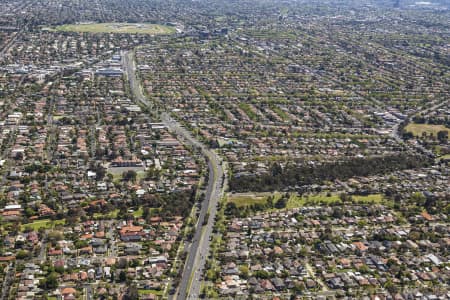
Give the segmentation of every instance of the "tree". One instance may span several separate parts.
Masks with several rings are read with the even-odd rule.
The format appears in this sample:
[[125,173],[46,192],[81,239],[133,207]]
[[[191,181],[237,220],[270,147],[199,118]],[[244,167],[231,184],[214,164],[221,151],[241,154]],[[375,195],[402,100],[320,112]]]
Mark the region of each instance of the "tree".
[[391,279],[388,279],[385,284],[384,287],[386,289],[391,293],[393,293],[397,292],[398,289],[394,284]]
[[128,263],[127,259],[123,258],[120,258],[117,263],[117,267],[121,269],[124,269],[128,267]]
[[248,278],[249,274],[249,270],[248,266],[244,265],[241,265],[239,268],[239,270],[241,275],[244,279]]
[[52,242],[54,242],[59,241],[63,239],[63,236],[61,232],[57,231],[53,231],[49,233],[48,234],[48,240]]
[[317,166],[311,166],[304,164],[298,164],[286,165],[278,176],[274,176],[272,172],[263,173],[258,176],[246,175],[231,178],[230,183],[230,189],[237,192],[279,190],[285,187],[299,185],[303,185],[320,184],[324,181],[344,180],[356,176],[367,176],[379,174],[385,174],[395,170],[412,169],[427,166],[433,162],[429,157],[422,155],[413,155],[401,153],[401,154],[348,159],[343,161],[330,162]]
[[19,251],[16,255],[16,258],[19,259],[24,259],[28,257],[29,256],[29,252],[25,250],[23,250]]
[[340,200],[345,203],[346,202],[350,202],[352,199],[353,198],[349,195],[345,193],[341,193],[339,196]]
[[363,265],[359,267],[358,271],[362,273],[362,274],[366,274],[370,273],[370,269],[367,265]]
[[264,270],[258,270],[254,272],[255,277],[256,277],[260,279],[266,279],[270,278],[270,276],[269,272],[268,272]]
[[212,281],[213,282],[217,280],[217,273],[216,271],[212,269],[208,269],[206,273],[206,277],[208,281]]
[[150,215],[150,211],[149,207],[144,207],[143,210],[142,218],[146,220],[148,220],[146,219],[152,215]]
[[39,286],[44,289],[51,290],[53,290],[57,288],[58,286],[58,274],[54,272],[51,272],[48,276],[40,281]]
[[287,204],[288,200],[288,198],[287,198],[283,196],[284,197],[282,197],[278,200],[277,201],[275,204],[275,208],[280,209],[285,208]]
[[125,282],[126,280],[126,275],[125,271],[121,270],[123,271],[120,271],[119,276],[119,282]]
[[266,201],[266,203],[267,207],[272,208],[274,207],[273,201],[273,197],[268,197]]
[[425,203],[426,199],[423,193],[417,192],[411,195],[411,199],[412,203],[413,203],[418,206],[423,206]]
[[215,299],[219,298],[219,296],[215,289],[210,287],[209,286],[206,292],[206,297],[209,299]]
[[35,213],[35,212],[32,208],[28,207],[25,209],[25,214],[28,218],[34,215]]
[[137,286],[130,286],[128,289],[126,294],[124,295],[123,300],[135,300],[139,299],[138,291],[136,287]]
[[96,174],[96,180],[99,181],[103,179],[106,173],[106,169],[104,168],[100,165],[99,164],[95,170]]
[[273,176],[280,176],[278,175],[282,174],[282,170],[283,172],[282,168],[279,163],[275,163],[272,165],[270,170]]
[[239,210],[234,202],[229,202],[226,204],[225,213],[227,215],[238,216],[239,214]]
[[24,154],[21,152],[17,152],[15,156],[14,155],[14,159],[17,161],[20,161],[24,159]]
[[111,173],[108,173],[107,176],[107,180],[110,182],[112,182],[114,177]]
[[408,236],[409,236],[409,240],[410,239],[413,241],[419,240],[421,237],[421,235],[419,231],[411,231]]
[[298,254],[299,254],[300,257],[306,257],[308,253],[308,251],[306,247],[301,247],[301,249],[300,249]]
[[89,245],[87,241],[85,240],[79,240],[74,243],[74,244],[77,249],[83,248],[88,246]]
[[444,144],[448,142],[448,131],[446,130],[442,130],[437,133],[437,139],[438,139],[440,143]]
[[126,181],[130,181],[135,182],[137,177],[137,173],[135,171],[131,170],[124,172],[123,175],[123,179]]

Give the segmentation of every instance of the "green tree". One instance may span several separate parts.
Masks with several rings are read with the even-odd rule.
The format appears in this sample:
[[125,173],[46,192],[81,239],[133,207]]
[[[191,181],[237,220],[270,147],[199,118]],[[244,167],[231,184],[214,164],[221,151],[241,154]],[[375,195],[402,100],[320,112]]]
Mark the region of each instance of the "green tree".
[[439,142],[444,144],[448,142],[448,131],[446,130],[442,130],[437,133],[437,138],[439,141]]
[[51,290],[53,290],[57,288],[58,286],[58,274],[54,272],[51,272],[48,276],[40,281],[39,286],[44,289]]
[[135,171],[131,170],[124,172],[123,175],[123,179],[126,181],[130,181],[135,182],[137,177],[137,173]]
[[16,258],[19,259],[23,259],[28,258],[29,254],[29,252],[25,250],[23,250],[19,251],[16,255]]
[[411,195],[411,199],[412,203],[413,203],[418,206],[423,206],[425,203],[426,199],[423,193],[417,192]]
[[127,291],[123,298],[123,300],[138,300],[139,298],[138,291],[136,287],[136,286],[132,285],[134,286],[130,286]]
[[119,276],[119,281],[121,282],[125,282],[126,280],[126,275],[125,271],[121,270],[123,271],[120,271]]
[[249,270],[248,266],[244,265],[241,265],[239,268],[239,270],[241,275],[244,279],[248,278],[249,274]]
[[275,204],[275,208],[280,209],[282,209],[286,207],[288,200],[288,198],[283,196],[284,197],[282,197],[278,200],[277,201]]

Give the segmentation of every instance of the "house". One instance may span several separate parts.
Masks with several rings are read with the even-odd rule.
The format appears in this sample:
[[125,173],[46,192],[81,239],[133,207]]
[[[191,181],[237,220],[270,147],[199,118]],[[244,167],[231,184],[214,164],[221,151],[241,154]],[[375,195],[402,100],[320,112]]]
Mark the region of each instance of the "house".
[[141,251],[142,247],[140,244],[132,243],[128,243],[125,245],[124,252],[127,255],[137,255]]

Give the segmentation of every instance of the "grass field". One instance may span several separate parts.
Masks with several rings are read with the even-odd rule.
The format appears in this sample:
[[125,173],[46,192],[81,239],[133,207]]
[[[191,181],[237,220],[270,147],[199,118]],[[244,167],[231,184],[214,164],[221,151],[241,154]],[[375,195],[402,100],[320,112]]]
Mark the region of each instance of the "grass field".
[[48,229],[53,227],[57,225],[61,225],[65,224],[65,220],[57,220],[53,221],[49,219],[45,219],[43,220],[38,220],[31,223],[21,225],[21,229],[23,230],[26,228],[31,228],[35,231],[37,231],[41,228],[45,228]]
[[143,208],[141,207],[139,207],[138,210],[137,210],[133,212],[133,216],[136,218],[141,218],[143,214]]
[[114,176],[112,177],[113,182],[120,182],[123,178],[123,173],[129,170],[132,170],[136,172],[136,180],[139,181],[146,178],[146,172],[141,169],[143,169],[142,167],[138,167],[134,168],[130,167],[131,168],[111,168],[107,171]]
[[450,154],[446,154],[446,155],[441,156],[437,159],[442,160],[446,160],[450,159]]
[[450,129],[449,129],[442,125],[419,124],[412,123],[409,123],[405,128],[406,132],[411,132],[414,136],[418,136],[420,137],[425,132],[429,135],[431,134],[436,137],[438,132],[444,130],[448,131],[450,134]]
[[138,291],[139,295],[146,295],[153,294],[157,296],[161,296],[163,295],[163,291],[159,290],[151,290],[139,289]]
[[[265,204],[269,196],[273,194],[270,193],[246,193],[244,194],[237,194],[229,195],[227,201],[235,203],[237,207],[243,207],[250,206],[256,204]],[[277,193],[274,194],[274,199],[278,199],[280,195]]]
[[[340,198],[338,194],[331,194],[329,197],[325,194],[320,194],[304,196],[300,197],[298,195],[292,194],[287,203],[286,208],[289,209],[305,206],[311,205],[339,203],[341,202]],[[246,193],[244,194],[237,194],[229,195],[227,201],[235,203],[237,207],[241,208],[249,206],[256,204],[264,204],[267,202],[267,198],[272,195],[274,198],[274,203],[281,197],[281,193],[273,193],[275,194],[267,193]],[[352,195],[352,199],[356,202],[373,203],[383,203],[383,196],[380,194],[373,194],[365,196]]]
[[[300,197],[293,195],[289,200],[287,204],[287,208],[293,208],[310,205],[323,204],[327,205],[329,204],[342,202],[338,194],[333,194],[329,196],[325,194],[318,194],[316,195],[306,196]],[[380,194],[373,194],[365,196],[356,195],[352,195],[352,199],[356,202],[363,203],[381,203],[383,200],[383,196]]]
[[101,33],[124,33],[137,34],[135,33],[144,34],[157,35],[172,34],[176,32],[175,27],[163,25],[156,24],[142,23],[93,23],[89,24],[69,24],[58,26],[54,28],[55,31],[76,32]]

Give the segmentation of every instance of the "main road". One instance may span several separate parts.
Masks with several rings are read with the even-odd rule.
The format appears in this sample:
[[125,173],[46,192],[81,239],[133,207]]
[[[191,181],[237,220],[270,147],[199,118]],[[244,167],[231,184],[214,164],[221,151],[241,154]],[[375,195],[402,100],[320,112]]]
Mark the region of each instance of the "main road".
[[[160,115],[161,122],[177,135],[181,141],[199,150],[208,162],[209,174],[208,186],[206,191],[205,200],[201,207],[192,244],[190,246],[182,276],[177,293],[171,299],[198,299],[200,292],[201,276],[209,251],[215,217],[217,212],[217,206],[223,191],[224,172],[222,167],[221,160],[217,154],[191,135],[191,133],[182,126],[166,112],[162,112]],[[135,100],[146,106],[152,111],[153,105],[144,95],[139,81],[136,76],[136,68],[133,51],[122,51],[123,67],[129,81],[132,94]]]

